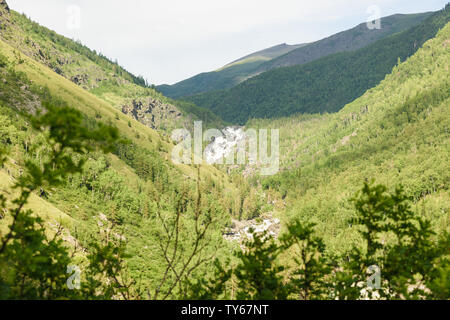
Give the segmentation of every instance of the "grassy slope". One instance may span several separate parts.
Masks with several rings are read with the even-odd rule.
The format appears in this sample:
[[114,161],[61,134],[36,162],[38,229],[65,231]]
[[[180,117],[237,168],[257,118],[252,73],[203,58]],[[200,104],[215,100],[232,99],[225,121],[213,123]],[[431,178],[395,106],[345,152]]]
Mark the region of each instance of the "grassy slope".
[[450,229],[450,109],[450,81],[448,75],[450,56],[450,23],[438,33],[436,38],[429,41],[413,56],[397,67],[376,87],[370,90],[336,114],[298,116],[273,120],[255,120],[248,122],[247,127],[280,128],[280,135],[283,172],[262,182],[271,194],[286,197],[288,208],[285,219],[296,217],[317,223],[318,232],[324,236],[332,251],[341,252],[349,248],[349,243],[358,241],[355,230],[346,222],[354,213],[351,205],[348,201],[361,186],[364,179],[373,179],[392,188],[401,183],[416,205],[416,209],[432,220],[434,228],[439,232]]
[[[30,198],[29,203],[26,207],[26,209],[32,209],[35,214],[39,216],[44,220],[53,224],[57,222],[67,226],[73,224],[74,219],[68,215],[64,212],[60,210],[50,203],[37,196],[33,194]],[[14,193],[11,189],[12,184],[14,180],[4,172],[0,171],[0,190],[8,192]],[[0,233],[6,233],[7,229],[7,226],[10,222],[10,217],[7,217],[0,225]],[[52,232],[51,228],[49,228],[49,232]]]
[[[33,83],[48,88],[51,94],[58,97],[72,107],[76,108],[89,117],[95,118],[96,114],[100,114],[101,120],[107,123],[110,123],[118,128],[122,136],[142,147],[151,150],[155,150],[158,144],[162,144],[165,151],[162,155],[168,162],[170,159],[170,154],[173,144],[161,139],[160,135],[154,130],[118,112],[114,107],[102,100],[37,62],[25,56],[22,55],[23,63],[16,65],[15,69],[20,72],[24,72]],[[15,49],[6,43],[0,40],[0,53],[13,62],[16,58]],[[180,165],[179,168],[186,174],[191,177],[195,177],[196,171],[193,167],[185,165]],[[204,171],[210,174],[217,175],[224,177],[224,175],[210,166],[204,166]],[[128,124],[129,120],[132,124],[131,128]],[[115,119],[118,115],[119,120]]]
[[[70,106],[79,110],[93,120],[97,118],[106,123],[110,123],[118,128],[122,137],[126,138],[141,149],[156,153],[154,160],[162,163],[168,170],[170,182],[173,186],[184,184],[192,184],[190,190],[194,193],[197,176],[197,170],[192,166],[182,165],[176,166],[171,163],[170,154],[173,145],[155,131],[117,111],[114,107],[39,63],[24,55],[18,57],[17,52],[12,46],[0,40],[0,54],[6,57],[14,67],[15,72],[23,72],[35,88],[47,88],[52,96],[66,102]],[[89,194],[76,187],[68,186],[60,190],[52,190],[52,195],[47,201],[34,196],[29,208],[43,217],[47,223],[53,224],[59,220],[61,215],[67,218],[62,221],[64,227],[73,233],[75,227],[83,233],[79,239],[82,244],[86,239],[86,235],[95,233],[96,223],[96,217],[99,211],[109,214],[105,201],[97,201],[97,197],[91,198]],[[135,219],[134,223],[125,222],[121,227],[120,232],[128,239],[128,250],[132,256],[128,262],[133,273],[140,273],[143,267],[150,274],[157,273],[163,262],[153,264],[159,259],[154,232],[156,222],[150,219],[140,223],[136,217],[137,212],[130,212],[128,220]],[[146,202],[145,190],[164,190],[164,186],[159,186],[162,182],[145,181],[137,176],[136,168],[132,168],[121,159],[114,155],[108,155],[104,158],[109,164],[109,172],[114,172],[126,197],[130,197],[130,204],[135,198]],[[237,195],[238,190],[226,175],[213,167],[205,165],[201,167],[201,179],[203,183],[210,183],[214,186],[207,189],[208,196],[221,202],[228,201],[233,202]],[[167,192],[162,191],[156,196],[161,198],[161,207],[169,206],[173,200]],[[12,91],[18,97],[23,83],[11,83],[4,84],[12,88],[0,93],[3,94]],[[218,196],[215,188],[223,188],[228,196]],[[96,165],[99,155],[90,155],[90,161]],[[0,223],[3,230],[8,223],[8,219],[2,219]],[[217,239],[215,245],[221,240],[220,229],[216,229]],[[144,276],[141,280],[148,284],[151,279]],[[23,101],[17,98],[17,102],[20,106]],[[20,164],[22,160],[15,158],[16,162]],[[1,175],[2,180],[6,176],[3,171]],[[124,205],[127,206],[129,200],[125,200]],[[20,145],[13,149],[21,149]]]
[[[64,37],[30,20],[26,17],[13,11],[1,17],[0,22],[3,26],[0,33],[3,40],[33,59],[42,63],[66,78],[75,82],[84,89],[88,90],[101,99],[107,102],[118,110],[125,104],[130,104],[131,100],[153,98],[162,102],[173,105],[181,111],[183,115],[180,119],[172,119],[168,117],[160,126],[161,128],[188,127],[194,119],[200,119],[219,127],[223,122],[208,110],[200,108],[192,104],[178,103],[165,97],[155,90],[147,86],[143,78],[135,76],[99,53],[93,51],[79,43]],[[169,115],[160,115],[164,118]]]
[[301,47],[308,45],[309,44],[300,44],[294,45],[280,44],[251,54],[234,61],[223,67],[225,68],[231,66],[235,64],[247,62],[251,60],[260,60],[269,61],[276,58],[288,53]]
[[367,90],[376,85],[388,74],[397,63],[399,59],[404,60],[416,52],[425,41],[433,37],[450,19],[450,5],[446,9],[435,13],[420,24],[403,32],[378,41],[357,51],[334,54],[304,65],[280,68],[263,73],[227,90],[206,93],[184,98],[201,106],[209,108],[225,120],[236,123],[244,123],[251,118],[275,118],[300,113],[336,112],[348,103],[360,96]]

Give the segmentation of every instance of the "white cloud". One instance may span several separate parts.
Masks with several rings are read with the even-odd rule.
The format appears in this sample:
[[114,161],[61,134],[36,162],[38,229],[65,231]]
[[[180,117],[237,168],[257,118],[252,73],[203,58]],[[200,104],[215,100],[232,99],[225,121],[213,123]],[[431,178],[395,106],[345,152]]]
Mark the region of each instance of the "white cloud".
[[[123,65],[134,73],[143,75],[155,83],[172,83],[201,72],[215,69],[241,56],[266,47],[284,42],[293,43],[309,42],[353,26],[366,20],[366,8],[373,4],[380,5],[383,16],[399,12],[418,12],[426,10],[434,10],[444,6],[446,0],[428,0],[426,4],[418,0],[318,0],[311,1],[297,0],[126,0],[7,0],[10,6],[17,11],[25,13],[34,20],[60,33],[72,38],[79,39],[88,46],[118,60]],[[67,8],[71,5],[78,5],[81,10],[80,29],[67,29],[68,12]]]

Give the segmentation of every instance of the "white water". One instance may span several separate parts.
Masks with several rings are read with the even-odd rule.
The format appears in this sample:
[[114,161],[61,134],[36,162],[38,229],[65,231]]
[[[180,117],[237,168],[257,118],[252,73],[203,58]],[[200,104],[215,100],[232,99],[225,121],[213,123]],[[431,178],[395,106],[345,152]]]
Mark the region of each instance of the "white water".
[[205,160],[210,164],[217,163],[224,159],[232,152],[234,152],[235,148],[242,140],[247,139],[243,128],[239,127],[228,127],[222,130],[223,136],[218,137],[205,148]]

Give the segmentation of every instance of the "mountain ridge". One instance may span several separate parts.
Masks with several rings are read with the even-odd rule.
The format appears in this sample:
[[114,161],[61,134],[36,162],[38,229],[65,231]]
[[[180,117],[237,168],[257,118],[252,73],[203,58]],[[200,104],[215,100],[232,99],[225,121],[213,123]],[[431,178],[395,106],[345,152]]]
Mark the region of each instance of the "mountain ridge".
[[[397,14],[382,18],[382,30],[368,30],[364,22],[357,26],[311,43],[292,45],[281,44],[276,46],[261,50],[236,60],[217,70],[210,72],[205,72],[179,82],[173,85],[161,85],[156,88],[167,96],[178,99],[197,94],[220,90],[228,89],[264,72],[280,67],[301,64],[313,61],[330,54],[358,49],[396,32],[405,30],[419,23],[432,13],[428,12],[416,14]],[[297,60],[292,62],[292,54]],[[259,54],[264,55],[258,59]],[[297,56],[300,55],[300,62]],[[271,54],[272,50],[276,54]]]
[[[96,78],[72,77],[84,74],[67,69],[64,77],[42,59],[47,57],[45,46],[40,47],[44,55],[25,55],[15,44],[15,39],[0,39],[0,299],[85,299],[138,300],[215,299],[219,300],[272,299],[449,299],[450,163],[450,79],[448,75],[450,59],[450,24],[444,10],[413,30],[415,37],[393,36],[375,48],[375,58],[395,60],[385,78],[334,114],[301,114],[275,119],[251,119],[246,124],[247,129],[278,130],[280,139],[280,172],[271,176],[261,176],[249,169],[264,165],[184,165],[171,161],[176,141],[134,118],[148,119],[150,109],[158,106],[172,112],[163,98],[136,95],[137,87],[105,67],[105,74],[118,80],[88,88]],[[367,281],[366,271],[375,264],[382,272],[382,289],[373,293],[358,285]],[[93,134],[103,136],[98,127],[109,131],[114,145],[110,152],[88,148]],[[69,284],[68,265],[80,269],[80,290],[73,290]],[[306,65],[315,67],[342,57],[352,60],[359,55],[338,53]],[[236,140],[226,141],[222,138],[209,148],[210,157],[224,145],[232,146]],[[231,139],[243,137],[244,129],[230,127]],[[126,112],[118,112],[119,98],[127,98],[133,105],[125,105]],[[337,71],[341,73],[357,66],[342,64]],[[25,41],[28,32],[3,34],[21,36],[18,41]],[[410,56],[404,61],[395,61],[397,52]],[[76,164],[83,165],[80,171],[68,171]],[[74,51],[57,58],[70,58]],[[49,39],[38,44],[56,44]],[[437,30],[431,40],[423,40]],[[99,143],[109,143],[100,136]],[[174,309],[174,319],[181,312]],[[395,51],[405,47],[411,51]],[[362,56],[374,48],[369,46]]]
[[268,60],[281,56],[287,53],[300,47],[308,45],[307,43],[303,44],[287,45],[289,44],[283,43],[278,45],[277,45],[261,50],[255,52],[238,59],[233,61],[230,63],[219,69],[217,70],[220,70],[236,63],[256,56],[260,56],[267,59]]
[[314,113],[335,112],[364,93],[368,89],[377,85],[392,69],[399,61],[403,61],[417,51],[423,43],[434,36],[450,19],[450,4],[445,8],[430,15],[418,25],[404,31],[379,40],[356,51],[336,53],[302,65],[278,68],[262,73],[243,82],[236,86],[229,89],[204,93],[182,98],[195,104],[210,109],[227,121],[243,124],[250,118],[273,118],[286,116],[298,113]]
[[160,85],[156,87],[158,91],[169,97],[176,99],[186,95],[191,95],[195,93],[199,93],[217,89],[218,88],[229,88],[243,81],[252,75],[258,66],[266,61],[302,46],[305,44],[293,45],[281,44],[252,53],[236,60],[216,70],[208,72],[204,72],[185,80],[179,82],[173,85]]
[[335,34],[309,44],[306,48],[301,49],[296,49],[260,66],[258,73],[277,68],[282,67],[298,65],[307,63],[328,55],[340,52],[354,51],[364,47],[367,45],[385,37],[405,30],[419,23],[432,14],[432,12],[423,12],[425,13],[407,14],[395,14],[380,18],[381,29],[369,29],[366,23],[362,23],[352,28]]

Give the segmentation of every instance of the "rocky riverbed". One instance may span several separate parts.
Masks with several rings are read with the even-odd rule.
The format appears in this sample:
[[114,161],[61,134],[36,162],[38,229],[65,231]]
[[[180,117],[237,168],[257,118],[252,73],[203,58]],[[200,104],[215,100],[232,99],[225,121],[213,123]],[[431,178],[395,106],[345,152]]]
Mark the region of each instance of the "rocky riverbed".
[[240,243],[246,240],[254,238],[251,231],[253,228],[253,232],[260,234],[267,231],[267,235],[275,238],[278,237],[281,228],[281,224],[279,219],[267,216],[263,218],[252,219],[254,220],[241,221],[233,219],[231,227],[226,230],[224,234],[224,238],[229,241],[235,241]]

